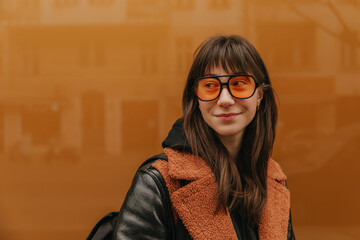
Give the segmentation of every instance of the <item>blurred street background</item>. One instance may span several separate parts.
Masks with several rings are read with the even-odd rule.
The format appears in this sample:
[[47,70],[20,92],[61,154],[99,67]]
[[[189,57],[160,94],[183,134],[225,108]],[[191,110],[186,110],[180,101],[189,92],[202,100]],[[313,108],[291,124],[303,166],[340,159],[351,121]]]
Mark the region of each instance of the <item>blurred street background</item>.
[[195,49],[205,39],[216,34],[238,34],[245,37],[258,49],[266,64],[279,101],[279,121],[273,158],[280,163],[288,177],[294,230],[297,239],[360,240],[360,194],[357,190],[360,182],[360,0],[0,0],[0,240],[84,239],[98,220],[108,212],[119,210],[137,168],[145,159],[162,151],[161,144],[176,119],[180,117],[182,92]]

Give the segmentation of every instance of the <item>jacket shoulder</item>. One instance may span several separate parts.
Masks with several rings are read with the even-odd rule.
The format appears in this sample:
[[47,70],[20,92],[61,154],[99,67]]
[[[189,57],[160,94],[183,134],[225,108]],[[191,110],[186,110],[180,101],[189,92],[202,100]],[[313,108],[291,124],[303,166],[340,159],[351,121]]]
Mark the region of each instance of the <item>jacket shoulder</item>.
[[149,158],[143,162],[140,166],[138,170],[140,170],[141,171],[150,169],[150,168],[157,160],[161,159],[167,161],[168,161],[168,159],[165,153],[162,153],[155,155]]
[[172,223],[170,217],[171,211],[168,206],[168,196],[166,190],[164,181],[161,174],[151,165],[159,159],[164,158],[164,156],[155,155],[144,162],[137,171],[119,213],[113,239],[140,239],[148,237],[152,239],[168,239],[172,235],[171,228]]

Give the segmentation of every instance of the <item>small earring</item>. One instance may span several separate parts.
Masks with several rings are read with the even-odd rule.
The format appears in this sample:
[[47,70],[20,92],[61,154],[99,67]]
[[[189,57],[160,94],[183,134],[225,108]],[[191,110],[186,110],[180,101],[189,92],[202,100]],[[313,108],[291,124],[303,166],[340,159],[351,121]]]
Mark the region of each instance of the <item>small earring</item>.
[[260,102],[260,100],[257,105],[257,110],[256,108],[257,112],[259,110]]

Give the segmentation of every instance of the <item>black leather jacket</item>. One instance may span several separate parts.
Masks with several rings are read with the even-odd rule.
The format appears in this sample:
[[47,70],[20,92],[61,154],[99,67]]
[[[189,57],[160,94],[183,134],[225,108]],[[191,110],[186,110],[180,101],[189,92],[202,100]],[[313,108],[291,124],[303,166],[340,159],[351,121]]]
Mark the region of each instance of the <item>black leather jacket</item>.
[[[166,186],[165,180],[158,170],[151,166],[159,158],[167,160],[166,154],[162,154],[153,157],[147,160],[138,170],[135,176],[119,213],[113,237],[114,240],[139,239],[192,239],[189,233],[179,217],[175,224],[169,196],[169,193]],[[258,230],[250,227],[245,219],[239,214],[230,213],[231,219],[238,239],[245,240],[258,240]],[[190,151],[189,147],[184,138],[182,132],[182,123],[181,119],[175,123],[168,136],[163,143],[163,148],[170,147],[182,151]],[[292,227],[291,213],[289,219],[287,239],[294,240],[295,238]]]
[[[155,159],[153,158],[148,161],[137,171],[130,189],[121,208],[114,233],[113,239],[119,240],[134,239],[192,239],[188,232],[180,220],[175,223],[172,214],[169,196],[164,180],[160,173],[151,165]],[[243,219],[232,214],[231,217],[238,239],[254,240],[258,239],[256,231],[249,227]],[[292,227],[291,215],[290,214],[287,240],[294,240],[295,238]]]

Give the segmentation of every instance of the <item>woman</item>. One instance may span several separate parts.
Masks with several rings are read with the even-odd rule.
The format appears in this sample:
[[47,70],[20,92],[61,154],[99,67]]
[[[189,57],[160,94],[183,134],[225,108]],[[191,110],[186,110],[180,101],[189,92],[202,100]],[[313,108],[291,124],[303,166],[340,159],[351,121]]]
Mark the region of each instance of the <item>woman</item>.
[[290,195],[285,185],[286,177],[279,166],[271,157],[275,135],[275,127],[277,119],[277,110],[274,94],[266,68],[256,49],[245,39],[236,35],[230,36],[216,36],[208,39],[197,49],[194,61],[190,70],[183,95],[183,117],[176,122],[163,144],[165,154],[156,156],[145,162],[139,169],[120,211],[114,234],[114,239],[272,239],[295,239],[292,229],[290,211]]

